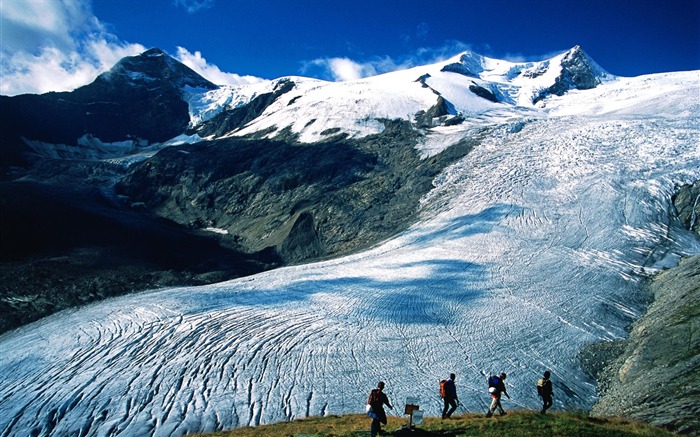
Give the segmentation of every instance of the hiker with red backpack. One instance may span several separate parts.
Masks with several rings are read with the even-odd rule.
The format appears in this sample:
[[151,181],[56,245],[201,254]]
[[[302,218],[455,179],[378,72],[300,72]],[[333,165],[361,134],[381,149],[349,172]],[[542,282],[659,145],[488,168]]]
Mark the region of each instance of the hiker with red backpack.
[[381,431],[381,424],[387,424],[387,418],[383,406],[387,405],[391,410],[393,407],[390,403],[387,396],[383,391],[385,384],[383,381],[379,381],[376,389],[372,389],[367,401],[368,409],[368,416],[372,418],[371,429],[371,436],[376,437]]
[[505,415],[506,413],[502,407],[500,399],[502,394],[505,394],[510,400],[510,397],[506,390],[504,382],[506,378],[506,374],[502,372],[499,376],[493,375],[488,378],[488,382],[489,388],[488,390],[492,397],[492,401],[490,405],[489,410],[486,415],[487,418],[491,417],[497,408],[499,409],[501,415]]
[[444,403],[444,407],[442,413],[442,419],[450,418],[452,414],[456,409],[459,401],[457,395],[455,381],[456,376],[454,373],[450,373],[450,378],[446,380],[442,380],[440,383],[440,395],[443,399]]

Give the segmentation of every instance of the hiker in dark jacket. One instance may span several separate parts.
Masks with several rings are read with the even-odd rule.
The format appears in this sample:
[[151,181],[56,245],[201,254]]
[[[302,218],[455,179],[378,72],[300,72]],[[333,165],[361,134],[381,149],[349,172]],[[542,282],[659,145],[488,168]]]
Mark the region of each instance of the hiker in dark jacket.
[[547,409],[551,407],[553,403],[552,399],[553,395],[552,384],[550,378],[550,371],[545,371],[542,378],[538,380],[537,386],[538,394],[542,399],[543,405],[541,412],[543,414],[545,414]]
[[458,404],[458,399],[456,389],[455,381],[456,375],[451,372],[450,377],[447,381],[446,379],[445,387],[445,391],[443,399],[444,401],[444,407],[442,413],[442,419],[449,418],[456,409]]
[[488,412],[486,418],[491,417],[497,408],[499,409],[501,415],[505,415],[506,413],[502,407],[500,399],[502,394],[505,394],[510,400],[510,397],[506,390],[504,382],[506,378],[506,374],[501,372],[500,376],[493,376],[489,378],[489,386],[490,384],[489,392],[492,397],[492,401]]
[[387,396],[383,391],[385,385],[383,381],[380,381],[377,385],[376,389],[371,390],[367,403],[371,408],[370,414],[372,418],[371,431],[371,436],[374,437],[381,431],[381,424],[387,424],[387,418],[383,406],[387,405],[391,410],[393,407],[390,403]]

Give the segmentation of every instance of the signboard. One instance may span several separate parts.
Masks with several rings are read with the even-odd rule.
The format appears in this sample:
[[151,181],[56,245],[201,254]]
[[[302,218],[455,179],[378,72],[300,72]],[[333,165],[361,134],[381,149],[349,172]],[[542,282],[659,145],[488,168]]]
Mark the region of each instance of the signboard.
[[419,398],[415,397],[408,397],[406,398],[404,414],[408,415],[413,414],[414,411],[419,409]]
[[419,425],[423,423],[423,411],[419,410],[414,410],[412,416],[412,424],[415,425]]
[[420,401],[421,400],[417,397],[407,397],[406,400],[406,405],[419,405]]
[[416,397],[407,397],[406,401],[404,414],[410,415],[410,422],[409,426],[413,428],[413,424],[418,423],[415,421],[416,415],[420,415],[420,423],[422,423],[423,412],[419,410],[419,405],[420,399]]
[[409,415],[414,414],[415,411],[419,410],[419,406],[414,404],[406,404],[405,407],[404,413],[405,415]]

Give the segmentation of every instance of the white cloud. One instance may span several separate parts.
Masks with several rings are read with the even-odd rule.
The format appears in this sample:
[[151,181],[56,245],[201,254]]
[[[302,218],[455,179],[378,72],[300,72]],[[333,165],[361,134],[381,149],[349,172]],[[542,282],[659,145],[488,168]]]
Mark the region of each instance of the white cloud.
[[371,76],[385,72],[381,67],[382,62],[376,60],[364,62],[354,61],[348,58],[319,58],[305,63],[302,68],[302,74],[310,74],[324,79],[336,81],[349,81]]
[[320,58],[303,63],[301,70],[302,74],[309,74],[323,79],[337,81],[345,81],[354,80],[398,70],[410,68],[420,65],[424,65],[445,60],[460,53],[471,49],[470,45],[455,41],[451,41],[438,48],[419,48],[415,52],[395,58],[387,56],[383,57],[375,57],[368,60],[354,60],[344,57]]
[[88,0],[56,0],[34,1],[0,0],[0,29],[2,41],[0,67],[0,94],[11,95],[26,93],[42,93],[50,91],[67,91],[91,82],[98,74],[109,69],[122,57],[137,54],[146,49],[141,45],[121,42],[107,32],[97,18],[93,14]]
[[192,53],[182,47],[178,47],[176,58],[182,63],[213,83],[219,85],[245,85],[264,81],[264,79],[252,76],[242,76],[235,74],[222,72],[216,65],[209,64],[199,51]]
[[214,7],[214,0],[174,0],[174,5],[184,7],[188,13],[192,14],[204,9],[208,9]]

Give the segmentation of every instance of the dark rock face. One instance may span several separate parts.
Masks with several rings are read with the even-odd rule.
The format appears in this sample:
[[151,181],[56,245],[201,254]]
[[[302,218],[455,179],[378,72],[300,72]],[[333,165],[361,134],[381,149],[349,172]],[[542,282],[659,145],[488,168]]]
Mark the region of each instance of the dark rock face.
[[49,165],[61,174],[61,183],[33,182],[0,182],[0,284],[0,333],[64,309],[127,293],[166,286],[199,285],[253,274],[280,265],[272,253],[244,253],[229,242],[225,242],[212,233],[194,232],[171,221],[152,218],[123,206],[100,188],[101,181],[93,175],[112,178],[120,169],[99,168],[95,163],[86,172],[76,171],[80,163],[55,161]]
[[695,256],[681,261],[680,265],[657,276],[649,286],[655,299],[644,316],[634,324],[628,340],[620,345],[624,352],[599,373],[599,384],[600,400],[592,409],[593,415],[630,417],[664,427],[680,433],[696,434],[700,432],[700,256]]
[[489,90],[474,83],[469,86],[469,90],[476,95],[492,102],[498,103],[498,99],[493,92]]
[[466,143],[453,146],[443,154],[421,161],[414,147],[417,135],[406,122],[387,122],[386,132],[359,140],[331,139],[325,143],[305,144],[276,140],[229,139],[165,149],[149,160],[134,167],[117,187],[119,193],[128,197],[130,202],[144,203],[147,213],[173,220],[190,228],[214,227],[227,230],[229,237],[249,253],[272,248],[285,263],[298,263],[347,253],[369,246],[402,230],[414,221],[420,197],[431,189],[434,176],[446,165],[467,153],[474,144]]
[[571,89],[579,89],[581,90],[594,88],[601,83],[601,76],[603,73],[587,55],[583,51],[580,47],[576,46],[566,54],[561,63],[562,70],[560,75],[555,79],[555,83],[547,89],[540,92],[538,96],[533,99],[533,104],[551,95],[561,96]]
[[260,95],[244,106],[224,111],[193,129],[188,133],[197,133],[202,137],[207,137],[212,135],[219,136],[238,129],[244,126],[249,122],[260,116],[268,106],[274,102],[278,97],[290,91],[294,88],[294,83],[289,80],[283,80],[278,82],[273,92]]
[[318,230],[311,213],[306,211],[299,214],[293,224],[291,229],[281,244],[279,250],[281,258],[285,261],[290,262],[297,260],[313,259],[321,257],[325,255],[323,245]]
[[90,135],[108,143],[131,139],[149,142],[162,142],[183,133],[189,124],[188,104],[182,98],[182,89],[186,87],[212,89],[216,87],[188,68],[157,49],[152,49],[138,56],[124,58],[109,71],[98,76],[94,82],[70,92],[53,92],[40,95],[22,95],[11,97],[0,97],[0,116],[5,130],[0,145],[3,151],[10,151],[10,155],[0,158],[1,171],[13,166],[27,164],[23,138],[55,144],[77,145],[77,140],[85,135]]
[[450,114],[450,105],[442,96],[438,96],[437,103],[426,111],[419,111],[414,117],[416,123],[416,127],[421,128],[430,128],[440,124],[440,118]]
[[681,186],[677,193],[672,199],[679,218],[686,228],[700,235],[700,181],[690,185]]
[[484,61],[482,56],[471,52],[467,52],[461,56],[460,61],[457,63],[449,64],[443,67],[441,71],[452,72],[470,77],[479,78],[479,74],[484,71],[483,62]]

